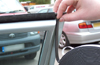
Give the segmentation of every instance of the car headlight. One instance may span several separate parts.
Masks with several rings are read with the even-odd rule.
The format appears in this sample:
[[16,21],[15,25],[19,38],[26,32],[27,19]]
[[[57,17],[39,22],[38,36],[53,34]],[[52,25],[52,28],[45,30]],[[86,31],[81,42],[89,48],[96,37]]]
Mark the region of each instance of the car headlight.
[[31,36],[35,35],[39,33],[38,31],[34,32],[29,32],[30,37]]

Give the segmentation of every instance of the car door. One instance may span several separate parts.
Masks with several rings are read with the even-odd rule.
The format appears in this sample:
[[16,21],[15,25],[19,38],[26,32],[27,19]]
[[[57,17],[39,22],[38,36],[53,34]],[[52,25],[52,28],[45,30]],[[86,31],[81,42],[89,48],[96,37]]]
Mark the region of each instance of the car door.
[[[41,43],[41,48],[39,48],[39,51],[37,55],[36,56],[35,61],[33,60],[34,63],[32,64],[39,65],[54,65],[55,57],[55,53],[54,49],[55,51],[54,47],[55,49],[54,41],[54,37],[55,29],[56,21],[54,16],[54,19],[49,18],[51,19],[49,20],[50,19],[46,20],[40,19],[41,20],[29,21],[31,20],[27,21],[22,21],[24,22],[20,21],[14,21],[17,20],[22,18],[25,19],[24,17],[28,15],[31,15],[29,16],[33,15],[31,16],[33,17],[25,17],[27,18],[31,19],[30,18],[34,19],[32,18],[36,15],[34,14],[32,15],[33,14],[24,14],[22,15],[16,15],[15,17],[15,15],[11,17],[10,16],[10,20],[8,16],[5,16],[6,20],[7,19],[6,21],[8,21],[10,22],[5,23],[7,22],[2,22],[5,21],[5,20],[3,17],[3,20],[1,16],[0,18],[0,23],[4,23],[2,24],[0,24],[0,34],[4,34],[13,32],[14,33],[23,32],[38,31],[47,31],[46,37],[43,43],[42,45]],[[63,24],[63,22],[60,22],[59,26],[60,30],[59,29],[60,33],[59,31],[59,36],[61,35],[62,28]],[[40,13],[35,16],[41,17],[39,16],[41,15],[46,15],[47,18],[49,16],[47,15],[51,15],[51,13],[47,14],[49,13],[41,14]],[[13,17],[13,19],[14,17],[13,21],[14,22],[10,23],[11,19]],[[24,49],[25,50],[20,50],[23,51],[28,51]],[[17,61],[16,65],[17,64],[19,65]],[[57,37],[59,38],[61,37],[59,37]],[[29,49],[28,47],[27,49]],[[35,49],[34,47],[33,49]],[[30,52],[29,50],[28,52]],[[3,57],[2,55],[1,57]],[[23,65],[22,63],[21,65]],[[17,17],[17,19],[16,18]]]

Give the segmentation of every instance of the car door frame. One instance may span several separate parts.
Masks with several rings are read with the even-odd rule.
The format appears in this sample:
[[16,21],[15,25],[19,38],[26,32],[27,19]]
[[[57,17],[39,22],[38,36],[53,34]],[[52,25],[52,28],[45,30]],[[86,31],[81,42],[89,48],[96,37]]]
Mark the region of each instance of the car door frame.
[[[16,33],[22,32],[37,31],[47,31],[46,38],[44,41],[43,46],[41,52],[41,56],[40,54],[38,65],[54,65],[55,59],[55,46],[54,42],[55,44],[54,40],[55,36],[54,37],[55,31],[56,20],[42,20],[40,21],[28,21],[22,22],[10,23],[6,23],[0,24],[0,34],[13,33],[11,32]],[[61,32],[62,34],[63,24],[65,23],[61,22],[60,21],[59,28],[59,39],[60,41]]]

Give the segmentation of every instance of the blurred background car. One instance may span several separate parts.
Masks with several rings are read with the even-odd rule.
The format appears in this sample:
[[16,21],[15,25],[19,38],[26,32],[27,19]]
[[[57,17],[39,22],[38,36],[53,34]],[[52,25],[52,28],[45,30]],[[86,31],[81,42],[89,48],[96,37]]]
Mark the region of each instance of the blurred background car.
[[46,7],[48,8],[43,8],[37,11],[36,13],[48,13],[53,12],[53,7]]
[[28,9],[28,13],[36,13],[40,10],[44,8],[47,8],[52,6],[54,6],[50,4],[47,4],[43,5],[34,5],[29,7]]
[[[26,59],[34,59],[36,55],[38,50],[40,49],[40,36],[38,31],[34,31],[30,32],[16,33],[11,32],[13,33],[4,34],[0,34],[0,59],[9,58],[9,57],[24,56],[25,58]],[[7,0],[0,0],[0,16],[5,16],[14,15],[27,14],[27,10],[26,12],[24,8],[17,0],[9,0],[11,1]],[[13,3],[8,3],[11,2]]]
[[[61,37],[59,45],[59,49],[60,47],[61,49],[65,47],[66,46],[68,46],[72,44],[84,44],[98,42],[100,41],[100,20],[90,21],[80,20],[76,20],[78,21],[74,21],[68,22],[67,20],[64,24],[64,27],[63,28]],[[38,13],[46,13],[53,12],[53,7],[48,7],[50,8],[44,8],[38,11]],[[75,11],[76,10],[72,11],[75,12]]]
[[60,42],[59,47],[62,48],[63,48],[68,45],[73,44],[81,44],[92,43],[96,43],[94,42],[98,43],[100,40],[100,20],[91,21],[79,20],[79,21],[65,22],[64,24],[63,31]]

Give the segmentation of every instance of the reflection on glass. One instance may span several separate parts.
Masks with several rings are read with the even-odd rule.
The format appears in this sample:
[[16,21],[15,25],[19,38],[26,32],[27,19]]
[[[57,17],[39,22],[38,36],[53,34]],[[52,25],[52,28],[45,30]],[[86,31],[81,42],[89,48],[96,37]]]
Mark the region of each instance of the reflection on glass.
[[53,7],[47,7],[49,8],[44,8],[40,9],[37,13],[48,13],[53,12]]
[[8,13],[12,13],[25,12],[25,11],[21,4],[16,0],[9,0],[11,1],[7,0],[0,0],[0,14]]
[[43,41],[45,36],[43,35],[45,35],[45,31],[33,31],[31,32],[16,33],[14,33],[0,34],[0,65],[38,65],[40,55],[42,54],[40,53],[42,48]]

